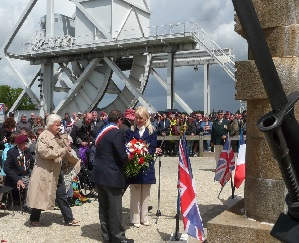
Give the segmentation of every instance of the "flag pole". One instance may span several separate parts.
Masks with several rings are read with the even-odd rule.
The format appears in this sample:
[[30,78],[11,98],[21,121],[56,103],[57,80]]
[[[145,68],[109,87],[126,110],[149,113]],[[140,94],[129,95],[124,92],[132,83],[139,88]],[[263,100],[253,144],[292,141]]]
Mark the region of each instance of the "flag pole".
[[232,180],[233,180],[232,175],[231,178],[231,185],[232,193],[232,197],[230,198],[234,199],[235,198],[234,194],[235,190],[235,187]]
[[175,217],[176,219],[175,237],[175,241],[179,241],[179,223],[180,207],[180,195],[179,188],[178,186],[178,190],[177,205],[177,212]]
[[222,186],[217,198],[219,199],[221,193],[224,187],[225,186]]
[[[159,169],[158,176],[159,174],[158,185],[158,206],[156,214],[157,218],[156,219],[156,224],[157,224],[159,216],[161,216],[160,205],[160,192],[161,192],[160,188],[161,182],[160,184],[161,176],[161,155],[162,157],[161,153],[159,156],[158,154],[159,160]],[[165,138],[165,134],[163,137],[162,143],[161,141],[160,149],[162,148]]]
[[[178,191],[177,196],[177,211],[175,216],[176,220],[176,225],[174,239],[175,237],[175,241],[179,241],[179,223],[180,207],[180,174],[179,165],[178,168],[178,176],[177,191]],[[180,145],[182,142],[182,134],[180,137]]]

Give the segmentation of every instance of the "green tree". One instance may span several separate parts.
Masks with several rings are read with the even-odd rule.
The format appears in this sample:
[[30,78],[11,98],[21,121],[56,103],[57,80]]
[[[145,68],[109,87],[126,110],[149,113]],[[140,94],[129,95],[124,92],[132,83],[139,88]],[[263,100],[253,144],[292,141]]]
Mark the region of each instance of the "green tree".
[[[10,86],[6,85],[0,85],[0,102],[5,104],[8,108],[12,107],[14,103],[22,92],[24,90],[21,88],[11,88]],[[32,110],[36,109],[36,105],[34,104],[33,103],[30,98],[27,94],[25,94],[22,99],[20,104],[17,108],[20,110]]]

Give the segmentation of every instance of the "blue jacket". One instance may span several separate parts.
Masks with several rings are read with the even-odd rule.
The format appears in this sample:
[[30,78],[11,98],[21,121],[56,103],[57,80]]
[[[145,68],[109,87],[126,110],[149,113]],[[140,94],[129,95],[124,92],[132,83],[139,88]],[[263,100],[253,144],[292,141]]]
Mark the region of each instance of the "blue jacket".
[[[140,137],[138,128],[135,128],[134,132],[130,129],[129,128],[126,132],[126,143],[130,142],[133,138],[140,140],[140,139],[144,141],[147,144],[149,144],[149,152],[154,158],[154,154],[156,150],[157,144],[157,132],[155,131],[151,134],[149,134],[149,132],[148,128],[145,128],[145,130],[142,136],[143,137]],[[135,177],[131,178],[127,178],[127,184],[156,184],[155,169],[154,165],[155,161],[154,159],[151,164],[150,162],[149,168],[145,170],[141,170],[139,174]]]

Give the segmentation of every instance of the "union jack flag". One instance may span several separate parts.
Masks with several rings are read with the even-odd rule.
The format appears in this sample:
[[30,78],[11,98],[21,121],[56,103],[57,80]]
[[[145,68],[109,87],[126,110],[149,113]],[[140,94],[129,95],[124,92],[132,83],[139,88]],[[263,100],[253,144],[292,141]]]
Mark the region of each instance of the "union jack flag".
[[217,168],[216,168],[214,180],[219,182],[220,183],[222,187],[224,187],[226,183],[230,180],[232,172],[235,168],[235,162],[234,153],[232,149],[230,139],[228,133],[227,139],[225,143],[219,159],[217,164]]
[[179,180],[180,202],[181,210],[183,217],[184,231],[189,235],[196,238],[201,241],[205,240],[204,239],[204,231],[202,221],[198,207],[193,179],[192,171],[190,162],[188,154],[186,147],[186,139],[184,135],[180,140],[179,147]]

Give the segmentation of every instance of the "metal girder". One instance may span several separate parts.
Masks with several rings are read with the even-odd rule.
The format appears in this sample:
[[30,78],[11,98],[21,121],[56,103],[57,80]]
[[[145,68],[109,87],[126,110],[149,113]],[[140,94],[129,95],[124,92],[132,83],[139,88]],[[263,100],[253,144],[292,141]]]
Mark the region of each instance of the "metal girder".
[[41,104],[40,115],[42,116],[46,113],[51,113],[51,112],[54,108],[53,94],[54,86],[54,64],[50,63],[48,64],[42,64],[41,67],[41,73],[43,73],[42,90],[41,96],[41,100],[43,100],[43,103]]
[[173,51],[172,51],[168,53],[168,57],[167,74],[167,82],[166,86],[167,86],[166,90],[167,96],[167,109],[173,109],[174,107],[174,56],[175,52]]
[[[175,91],[174,93],[174,97],[175,99],[182,108],[189,114],[193,112],[193,111],[180,97]],[[161,85],[165,90],[167,89],[167,85],[165,80],[163,80],[157,72],[153,69],[151,69],[151,73]]]
[[[29,86],[27,84],[26,82],[17,70],[14,65],[13,65],[8,57],[6,57],[7,61],[8,61],[9,65],[12,70],[16,75],[19,79],[20,82],[22,86],[25,86],[26,93],[27,93],[33,103],[37,105],[39,104],[39,100],[38,99],[31,89],[27,87]],[[32,83],[31,84],[32,86]]]
[[135,55],[139,55],[145,53],[166,53],[172,51],[172,46],[176,46],[177,51],[187,51],[196,49],[197,43],[192,37],[182,35],[175,38],[160,39],[156,37],[145,37],[137,39],[127,40],[126,41],[122,40],[107,41],[101,42],[97,41],[84,45],[75,45],[68,48],[55,48],[24,52],[20,53],[9,53],[9,57],[17,59],[32,61],[31,64],[40,64],[34,60],[45,59],[49,62],[53,62],[52,59],[60,58],[60,56],[64,56],[68,58],[67,60],[61,60],[58,62],[62,62],[76,60],[88,59],[92,57],[96,58],[105,56],[110,57],[123,57]]
[[148,103],[143,95],[126,76],[113,61],[106,57],[104,57],[104,60],[109,66],[116,74],[125,84],[126,86],[134,96],[148,111],[155,112],[157,111],[152,105]]
[[[216,60],[212,57],[210,55],[207,51],[203,50],[192,50],[190,51],[178,51],[175,53],[174,60],[174,65],[175,67],[184,66],[192,66],[208,64],[217,64]],[[154,68],[163,68],[167,67],[167,62],[168,64],[167,58],[168,58],[167,54],[162,53],[160,54],[153,54],[152,56],[152,60],[151,67]],[[230,55],[231,51],[231,49],[226,48],[228,49],[223,49],[223,50],[226,55]]]
[[209,74],[209,66],[210,65],[206,64],[204,66],[204,115],[209,114],[210,114],[210,91]]
[[148,9],[145,9],[142,7],[138,5],[134,4],[131,2],[127,0],[122,0],[122,1],[127,3],[139,9],[140,10],[145,12],[146,13],[150,14],[149,8],[148,7],[146,3],[147,2],[143,0],[144,3],[147,8]]
[[62,70],[72,82],[73,83],[75,83],[77,79],[76,77],[70,69],[63,63],[59,63],[59,65]]
[[61,113],[58,111],[64,110],[65,108],[68,104],[74,97],[79,91],[81,88],[81,87],[86,80],[94,69],[100,60],[101,59],[96,58],[92,60],[85,69],[84,71],[77,80],[77,81],[68,93],[66,98],[65,98],[59,103],[55,109],[54,113]]
[[91,23],[93,23],[98,30],[101,31],[105,38],[106,37],[107,39],[111,39],[111,35],[109,33],[104,27],[100,25],[94,17],[81,5],[78,0],[69,0],[74,3],[79,10],[84,14]]
[[47,0],[47,7],[46,24],[46,36],[49,37],[53,37],[54,35],[54,0]]
[[[12,112],[16,110],[22,99],[26,93],[30,98],[29,94],[33,94],[35,96],[36,100],[37,98],[33,92],[32,91],[31,89],[30,89],[32,85],[33,85],[37,78],[38,78],[40,70],[35,76],[29,85],[27,89],[27,86],[21,93],[13,105],[10,109],[11,112],[12,110]],[[34,103],[37,105],[39,105],[39,101],[38,103]]]
[[7,55],[7,52],[8,48],[11,44],[13,40],[22,26],[28,16],[34,7],[36,3],[39,0],[31,0],[27,5],[27,6],[21,15],[18,21],[15,26],[13,33],[4,43],[2,46],[0,51]]

